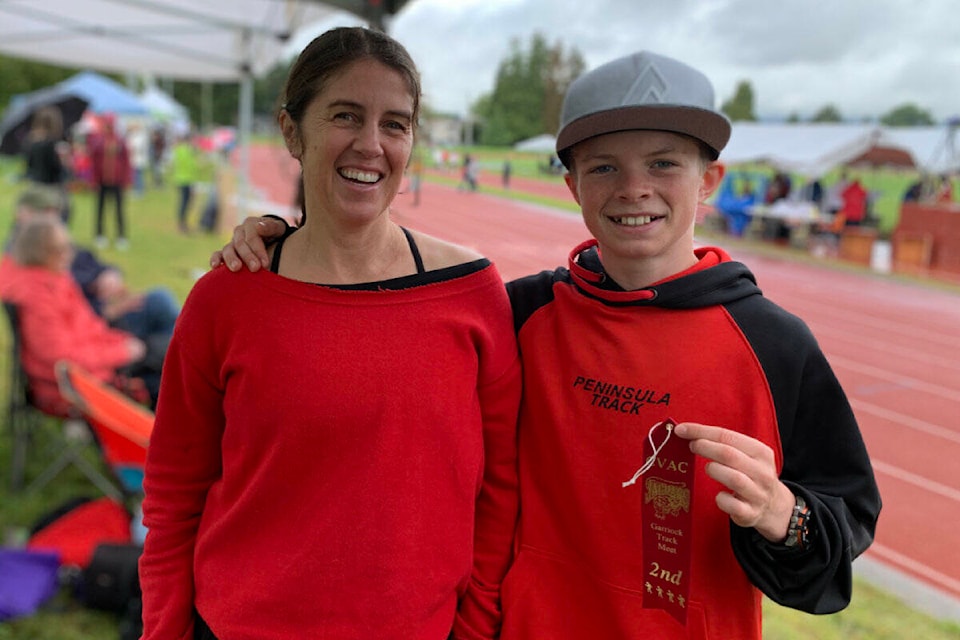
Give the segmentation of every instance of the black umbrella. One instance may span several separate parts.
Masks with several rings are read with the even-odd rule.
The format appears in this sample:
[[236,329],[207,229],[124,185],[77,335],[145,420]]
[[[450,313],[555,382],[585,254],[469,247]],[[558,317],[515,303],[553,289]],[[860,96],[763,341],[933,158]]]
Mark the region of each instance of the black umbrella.
[[64,130],[67,130],[79,121],[87,107],[89,101],[73,91],[56,85],[16,97],[7,109],[0,124],[0,155],[19,155],[23,150],[25,140],[30,130],[34,114],[42,108],[53,106],[59,107],[63,120]]

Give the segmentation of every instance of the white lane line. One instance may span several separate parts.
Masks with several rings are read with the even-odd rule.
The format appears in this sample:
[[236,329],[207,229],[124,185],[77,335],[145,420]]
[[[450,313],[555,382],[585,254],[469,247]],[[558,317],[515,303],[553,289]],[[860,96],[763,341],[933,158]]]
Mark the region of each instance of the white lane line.
[[949,370],[960,372],[960,355],[955,357],[941,351],[937,354],[922,351],[902,345],[906,343],[894,341],[880,341],[862,336],[856,332],[835,327],[824,327],[820,326],[813,330],[819,341],[825,337],[851,344],[859,345],[876,354],[880,353],[898,358],[898,363],[906,361],[914,361],[927,366],[937,366]]
[[960,490],[944,485],[890,464],[873,459],[870,460],[875,471],[888,475],[913,485],[926,491],[940,495],[956,502],[960,503]]
[[832,355],[828,353],[826,357],[834,368],[842,367],[846,369],[898,384],[906,389],[928,393],[953,401],[960,402],[960,390],[954,388],[928,383],[912,377],[901,375],[891,371],[859,363],[849,359]]
[[888,547],[874,543],[869,547],[868,552],[920,575],[934,583],[951,590],[955,593],[960,593],[960,581],[938,571],[922,563],[901,554]]
[[[835,307],[806,299],[784,297],[780,304],[805,319],[812,326],[822,324],[846,329],[852,325],[859,325],[881,330],[890,336],[890,340],[896,340],[898,335],[905,340],[913,341],[920,339],[931,342],[939,348],[960,348],[960,337],[954,332],[946,329],[951,324],[948,320],[943,323],[945,327],[942,331],[926,329],[922,323],[909,324],[905,322],[895,321],[866,314],[860,304],[852,310],[839,314]],[[957,315],[945,309],[944,319]],[[918,315],[922,315],[922,309],[918,309]]]
[[960,433],[944,427],[928,422],[855,398],[850,398],[849,401],[855,412],[871,414],[875,417],[893,422],[900,426],[906,427],[935,437],[941,438],[950,442],[960,444]]

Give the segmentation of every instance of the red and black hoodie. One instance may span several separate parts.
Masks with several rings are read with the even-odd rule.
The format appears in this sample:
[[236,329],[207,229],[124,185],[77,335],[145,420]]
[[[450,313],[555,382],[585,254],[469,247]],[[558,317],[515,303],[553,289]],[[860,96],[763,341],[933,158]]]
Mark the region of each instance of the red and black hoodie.
[[[805,322],[764,298],[748,268],[717,248],[697,249],[698,265],[672,278],[638,291],[625,291],[604,274],[594,240],[574,249],[568,267],[544,272],[508,283],[525,375],[519,427],[520,518],[516,559],[502,586],[503,640],[608,638],[679,639],[759,639],[761,635],[761,592],[783,605],[815,613],[835,612],[848,604],[852,592],[851,562],[871,544],[881,503],[868,455],[847,398]],[[661,609],[643,607],[644,586],[642,488],[621,486],[643,462],[643,446],[651,426],[667,418],[730,427],[765,442],[775,453],[781,480],[812,507],[815,544],[801,551],[765,541],[755,530],[736,527],[714,502],[722,486],[704,474],[704,459],[695,460],[690,584],[685,627]]]

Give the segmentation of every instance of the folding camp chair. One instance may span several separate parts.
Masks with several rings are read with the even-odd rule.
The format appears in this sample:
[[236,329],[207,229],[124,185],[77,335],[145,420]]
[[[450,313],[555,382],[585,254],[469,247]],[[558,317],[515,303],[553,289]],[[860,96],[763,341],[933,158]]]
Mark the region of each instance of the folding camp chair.
[[59,361],[56,366],[56,374],[61,393],[81,419],[87,423],[97,440],[104,462],[111,471],[125,496],[138,496],[142,491],[143,472],[146,460],[147,448],[154,423],[154,415],[152,411],[95,377],[78,365],[67,361]]
[[[117,496],[118,489],[82,455],[91,438],[84,438],[89,432],[84,426],[66,415],[54,415],[44,412],[34,404],[28,379],[22,365],[22,334],[20,328],[19,308],[15,303],[4,301],[4,307],[9,323],[11,336],[10,365],[10,396],[8,408],[8,424],[12,436],[11,451],[11,486],[13,490],[28,492],[42,488],[71,464],[107,495]],[[42,430],[49,441],[49,455],[54,459],[25,489],[27,459]],[[48,452],[36,452],[46,456]]]

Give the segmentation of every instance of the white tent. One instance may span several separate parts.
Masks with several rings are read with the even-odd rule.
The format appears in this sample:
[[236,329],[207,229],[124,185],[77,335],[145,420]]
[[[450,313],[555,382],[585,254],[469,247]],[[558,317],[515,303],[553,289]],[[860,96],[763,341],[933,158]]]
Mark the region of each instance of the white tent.
[[188,109],[178,102],[170,95],[153,85],[149,85],[140,93],[139,98],[149,111],[152,118],[178,126],[188,124],[190,120]]
[[730,141],[722,153],[722,159],[729,164],[752,162],[763,162],[783,170],[811,176],[819,176],[844,162],[860,155],[873,146],[879,135],[877,128],[869,125],[831,124],[777,124],[746,122],[735,122],[733,128]]
[[782,170],[812,177],[819,177],[838,166],[853,161],[872,149],[879,147],[898,149],[909,154],[917,168],[932,173],[960,169],[960,149],[955,149],[952,138],[956,129],[947,126],[933,127],[905,127],[897,128],[868,124],[803,123],[785,124],[735,122],[730,139],[720,158],[730,165],[752,162],[762,162]]
[[542,134],[537,136],[518,142],[512,147],[517,151],[547,153],[555,153],[556,143],[556,137],[549,134]]
[[[157,76],[189,80],[237,81],[248,75],[259,76],[273,65],[281,54],[284,46],[299,30],[346,10],[368,19],[383,17],[385,3],[375,0],[44,0],[3,0],[0,4],[0,52],[12,56],[40,60],[55,64],[114,72],[150,72]],[[399,7],[405,2],[393,2]]]
[[919,167],[927,172],[937,174],[960,171],[960,133],[958,133],[958,126],[954,124],[945,126],[883,128],[883,140],[890,146],[907,149],[911,152]]
[[282,57],[285,44],[302,29],[335,17],[339,11],[348,11],[379,27],[388,15],[401,9],[407,0],[254,0],[42,0],[0,0],[0,53],[64,66],[114,72],[151,73],[157,76],[196,81],[235,81],[240,83],[239,122],[242,176],[250,175],[245,147],[252,124],[252,79],[271,68]]

